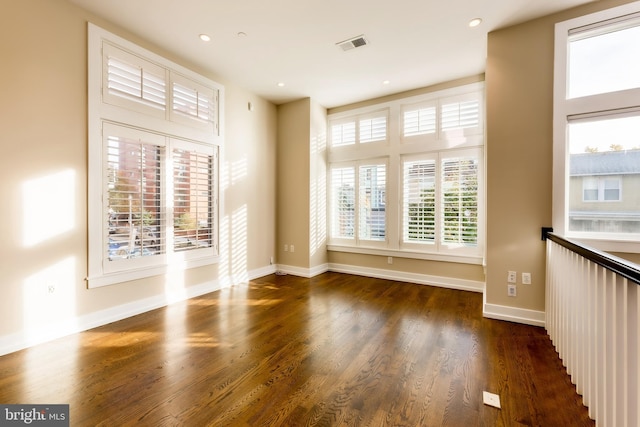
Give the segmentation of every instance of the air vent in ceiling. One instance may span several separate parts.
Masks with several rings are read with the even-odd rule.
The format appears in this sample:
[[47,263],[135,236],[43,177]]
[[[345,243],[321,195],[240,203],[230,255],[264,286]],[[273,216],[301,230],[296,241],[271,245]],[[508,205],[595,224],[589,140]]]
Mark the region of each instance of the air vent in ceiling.
[[362,35],[337,43],[336,44],[344,51],[346,51],[365,46],[369,43],[364,37],[364,35]]

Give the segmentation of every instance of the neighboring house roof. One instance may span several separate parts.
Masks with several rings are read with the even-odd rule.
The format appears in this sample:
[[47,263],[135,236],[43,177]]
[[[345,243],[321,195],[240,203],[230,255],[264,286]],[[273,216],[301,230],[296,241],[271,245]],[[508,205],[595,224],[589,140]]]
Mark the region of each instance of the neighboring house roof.
[[588,153],[570,154],[570,176],[576,176],[607,175],[626,174],[640,174],[640,150],[623,150],[619,151],[615,151]]

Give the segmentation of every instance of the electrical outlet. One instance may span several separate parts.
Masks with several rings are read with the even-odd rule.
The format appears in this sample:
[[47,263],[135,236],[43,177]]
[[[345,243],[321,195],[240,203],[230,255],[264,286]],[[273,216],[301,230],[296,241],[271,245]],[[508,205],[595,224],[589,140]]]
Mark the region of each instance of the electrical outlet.
[[290,252],[295,252],[295,249],[293,244],[291,244],[290,247]]
[[515,284],[508,284],[508,296],[511,297],[517,297],[516,286]]
[[515,284],[517,280],[517,272],[513,271],[508,271],[508,275],[507,282],[510,283]]
[[531,284],[531,273],[522,272],[522,284]]
[[388,264],[393,264],[393,257],[390,257],[390,255],[387,259]]
[[273,265],[274,263],[274,258],[272,255],[270,258],[270,265]]
[[284,246],[284,251],[287,252],[288,252],[289,248],[289,247],[286,243]]

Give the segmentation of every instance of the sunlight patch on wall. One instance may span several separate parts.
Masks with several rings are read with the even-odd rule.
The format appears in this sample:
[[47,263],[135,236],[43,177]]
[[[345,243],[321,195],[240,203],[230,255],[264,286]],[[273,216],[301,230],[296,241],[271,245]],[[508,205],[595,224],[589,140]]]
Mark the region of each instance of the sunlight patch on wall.
[[68,257],[40,271],[25,279],[23,290],[23,308],[25,339],[29,343],[35,343],[59,337],[63,331],[73,331],[77,329],[75,284],[77,280],[75,276],[76,266],[76,257]]
[[327,221],[326,199],[327,195],[326,170],[322,170],[315,179],[311,179],[310,198],[310,255],[314,255],[319,250],[323,249],[327,239],[327,229],[326,225]]
[[312,171],[311,170],[310,192],[310,225],[309,229],[310,235],[310,256],[316,254],[319,250],[323,250],[327,239],[327,209],[326,205],[327,189],[327,183],[326,164],[324,158],[324,153],[326,149],[326,136],[323,132],[320,136],[312,137],[310,146]]
[[232,215],[230,256],[231,260],[231,271],[234,284],[248,282],[248,266],[247,219],[248,215],[247,210],[247,204],[235,210]]
[[23,241],[25,246],[30,247],[71,230],[75,224],[75,199],[76,181],[75,170],[66,170],[61,172],[28,181],[23,184],[23,211],[24,215],[23,228]]
[[220,175],[220,187],[222,191],[228,190],[232,186],[237,184],[248,176],[248,160],[246,156],[238,160],[231,162],[225,162]]
[[227,216],[223,217],[220,222],[220,238],[221,256],[219,266],[220,278],[222,287],[227,287],[240,283],[244,283],[248,282],[248,269],[247,218],[247,204],[238,209],[232,213],[231,217]]
[[219,270],[219,279],[223,288],[227,287],[231,284],[229,279],[230,275],[231,261],[229,254],[230,246],[229,240],[230,230],[230,220],[228,215],[221,218],[219,224],[219,232],[220,258],[218,266]]

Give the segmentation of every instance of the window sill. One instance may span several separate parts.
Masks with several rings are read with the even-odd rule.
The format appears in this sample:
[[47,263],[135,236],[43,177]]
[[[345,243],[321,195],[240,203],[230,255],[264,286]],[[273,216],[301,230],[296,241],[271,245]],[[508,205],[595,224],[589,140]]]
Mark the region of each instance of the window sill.
[[116,284],[165,274],[176,271],[182,271],[203,266],[215,264],[219,261],[219,257],[208,257],[196,259],[180,261],[169,264],[113,273],[109,273],[86,277],[87,285],[89,289]]
[[349,246],[343,245],[329,244],[326,248],[330,251],[369,255],[382,256],[422,260],[480,265],[484,265],[484,257],[477,255],[462,255],[422,252],[396,249],[381,249]]

